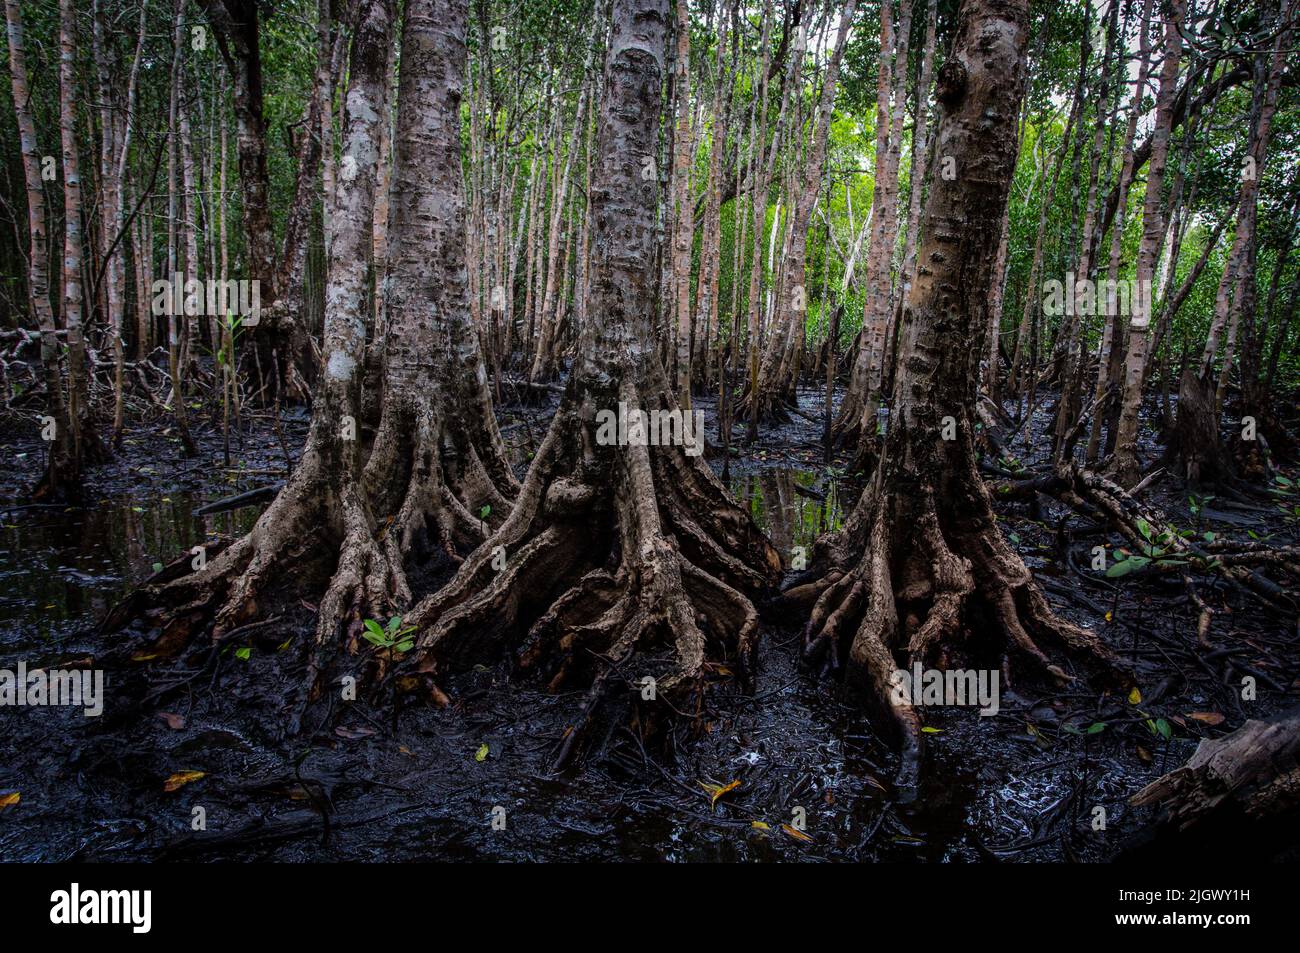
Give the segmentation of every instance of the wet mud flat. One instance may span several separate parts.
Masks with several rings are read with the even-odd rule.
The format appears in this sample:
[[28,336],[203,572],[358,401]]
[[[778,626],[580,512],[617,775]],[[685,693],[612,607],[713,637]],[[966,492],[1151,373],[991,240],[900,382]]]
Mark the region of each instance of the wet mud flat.
[[[1002,685],[998,714],[982,718],[974,708],[927,709],[927,768],[915,803],[898,804],[890,785],[897,758],[850,686],[823,681],[800,665],[801,632],[769,611],[752,693],[724,669],[715,672],[699,715],[659,746],[647,747],[632,727],[613,726],[607,756],[553,775],[549,763],[582,702],[584,693],[552,694],[510,681],[510,659],[487,660],[448,683],[449,708],[407,703],[398,710],[363,693],[326,724],[286,738],[287,699],[303,668],[297,647],[311,632],[310,605],[290,603],[277,623],[210,652],[203,665],[108,673],[104,715],[96,719],[62,708],[0,708],[0,794],[19,793],[20,801],[0,811],[0,858],[7,860],[775,860],[936,861],[1106,860],[1122,849],[1150,817],[1126,806],[1134,791],[1190,756],[1197,742],[1296,703],[1296,630],[1207,580],[1201,593],[1217,610],[1211,654],[1195,647],[1196,613],[1180,586],[1149,580],[1106,579],[1080,559],[1095,540],[1067,532],[1080,523],[1052,504],[1000,506],[1002,530],[1034,569],[1055,607],[1080,625],[1098,628],[1136,667],[1145,694],[1137,700],[1090,691],[1082,679],[1064,688],[1029,679]],[[105,648],[92,625],[124,592],[190,546],[248,529],[259,505],[207,518],[194,512],[206,502],[276,482],[302,442],[306,417],[289,415],[280,434],[255,425],[232,471],[224,469],[219,434],[199,431],[205,457],[184,463],[165,433],[133,433],[120,460],[92,475],[95,502],[83,509],[19,506],[3,511],[0,553],[0,666],[76,663]],[[786,558],[841,520],[859,492],[843,461],[822,462],[820,392],[808,390],[799,415],[747,448],[737,426],[726,480]],[[1295,541],[1296,528],[1278,508],[1247,511],[1191,499],[1159,483],[1151,496],[1181,528]],[[553,403],[501,409],[501,427],[523,466],[543,433]],[[38,467],[39,447],[8,446],[0,485],[11,500]],[[1001,659],[980,654],[979,633],[971,632],[971,664],[999,668]],[[1239,679],[1258,674],[1258,701],[1241,701]],[[713,404],[702,399],[712,443],[717,437]]]

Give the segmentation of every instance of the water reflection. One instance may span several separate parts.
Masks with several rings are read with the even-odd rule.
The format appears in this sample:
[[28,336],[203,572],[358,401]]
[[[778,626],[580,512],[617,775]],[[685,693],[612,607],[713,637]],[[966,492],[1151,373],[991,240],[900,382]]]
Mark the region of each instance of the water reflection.
[[730,489],[734,497],[748,508],[757,525],[767,534],[781,555],[786,568],[790,568],[797,546],[806,554],[810,552],[813,541],[822,533],[840,528],[844,514],[838,481],[817,471],[806,471],[790,468],[773,468],[731,475]]
[[[123,497],[102,500],[98,505],[83,509],[55,507],[0,511],[0,621],[21,621],[26,630],[48,635],[52,625],[74,619],[100,618],[115,602],[162,564],[199,544],[219,536],[239,536],[251,529],[262,507],[249,507],[204,518],[193,513],[206,501],[186,491],[146,499]],[[797,546],[808,552],[817,535],[839,527],[843,518],[838,482],[817,471],[775,468],[732,474],[730,488],[772,540],[789,569]]]
[[251,528],[261,509],[256,506],[205,518],[193,514],[205,502],[191,493],[180,493],[144,500],[125,497],[102,500],[98,506],[84,508],[38,508],[0,513],[0,620],[20,620],[41,634],[48,634],[51,624],[88,615],[97,619],[134,585],[154,572],[156,564],[170,561],[184,551],[220,535],[241,534]]

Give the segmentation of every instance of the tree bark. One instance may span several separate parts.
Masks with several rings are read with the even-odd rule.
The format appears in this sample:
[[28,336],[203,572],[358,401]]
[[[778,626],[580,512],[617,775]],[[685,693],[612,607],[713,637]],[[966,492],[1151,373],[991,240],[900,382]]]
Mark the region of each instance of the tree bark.
[[[587,701],[557,760],[566,760],[605,712],[614,682],[630,674],[656,677],[658,698],[696,691],[703,683],[707,645],[721,645],[742,669],[751,662],[758,617],[748,595],[769,585],[780,566],[776,554],[698,456],[688,456],[683,446],[619,441],[597,419],[600,410],[679,410],[658,354],[654,304],[657,180],[642,174],[657,151],[669,13],[666,0],[613,0],[611,39],[604,72],[591,191],[593,235],[589,301],[566,394],[529,470],[511,515],[465,563],[447,586],[418,605],[408,620],[420,630],[411,665],[432,680],[528,632],[518,664],[522,671],[539,673],[552,689],[574,682],[592,685]],[[616,694],[621,704],[630,704],[631,690]]]
[[[1147,179],[1143,213],[1143,231],[1138,252],[1135,280],[1139,289],[1152,287],[1159,248],[1164,230],[1161,195],[1172,123],[1172,108],[1181,55],[1183,7],[1182,0],[1171,0],[1171,14],[1165,18],[1165,42],[1164,57],[1156,103],[1156,117],[1152,137],[1153,148]],[[1112,471],[1121,485],[1133,486],[1138,476],[1136,449],[1138,422],[1151,334],[1149,313],[1137,311],[1130,323],[1123,387]],[[1149,300],[1139,290],[1138,301]]]
[[864,682],[869,697],[886,701],[904,743],[898,785],[904,797],[914,796],[922,744],[920,708],[893,695],[900,655],[910,663],[954,660],[962,627],[977,618],[1000,634],[1009,649],[1037,669],[1067,678],[1036,644],[1046,634],[1109,669],[1116,663],[1097,635],[1057,619],[1022,561],[1003,539],[977,466],[974,431],[991,280],[999,230],[1017,153],[1016,121],[1025,83],[1025,52],[1029,27],[1028,0],[965,0],[960,7],[952,54],[939,72],[936,93],[942,112],[937,131],[937,154],[954,157],[956,178],[935,178],[926,202],[917,274],[903,313],[893,411],[881,461],[844,527],[816,542],[810,568],[785,594],[792,604],[814,603],[804,637],[807,656],[837,669],[845,660],[854,680]]
[[26,278],[28,301],[41,335],[40,356],[47,397],[47,413],[55,428],[44,473],[33,492],[37,498],[74,496],[80,479],[81,461],[73,437],[76,429],[69,417],[63,374],[59,358],[59,345],[49,285],[48,231],[45,196],[41,173],[42,159],[31,106],[31,92],[26,64],[26,43],[21,9],[16,0],[5,0],[12,94],[20,141],[28,210],[28,270]]

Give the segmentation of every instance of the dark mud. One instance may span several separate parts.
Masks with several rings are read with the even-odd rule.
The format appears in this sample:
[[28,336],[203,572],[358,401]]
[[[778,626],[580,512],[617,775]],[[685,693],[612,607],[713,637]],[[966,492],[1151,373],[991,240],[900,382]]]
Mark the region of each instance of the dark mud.
[[[927,709],[929,754],[917,803],[900,806],[890,791],[896,756],[847,687],[819,681],[799,664],[799,632],[772,623],[764,631],[754,692],[742,693],[728,672],[718,671],[699,721],[650,751],[632,730],[618,729],[606,758],[554,776],[547,766],[583,697],[549,694],[509,681],[509,659],[478,667],[453,681],[447,710],[409,703],[394,715],[386,699],[362,698],[340,710],[328,726],[286,738],[289,686],[302,676],[299,646],[311,614],[301,603],[280,622],[211,652],[200,668],[161,663],[146,672],[109,673],[103,717],[57,708],[0,708],[0,796],[17,791],[22,800],[0,811],[0,860],[456,860],[1104,860],[1116,855],[1151,818],[1127,808],[1129,795],[1191,754],[1197,742],[1294,703],[1299,669],[1295,627],[1209,580],[1200,591],[1216,612],[1212,654],[1195,649],[1195,612],[1181,586],[1105,577],[1087,565],[1091,546],[1119,540],[1089,532],[1058,506],[1002,508],[1003,530],[1035,570],[1057,609],[1082,625],[1100,629],[1140,672],[1141,700],[1101,695],[1079,681],[1066,690],[1029,680],[1003,687],[999,714],[982,718],[971,709]],[[189,547],[247,530],[260,506],[206,518],[194,513],[205,502],[279,481],[303,437],[307,418],[298,412],[283,421],[283,442],[265,419],[253,421],[231,468],[225,468],[218,433],[198,429],[204,456],[187,462],[166,432],[133,432],[118,461],[90,475],[86,508],[22,506],[23,490],[40,470],[39,444],[5,439],[0,547],[0,667],[69,663],[105,649],[92,624],[126,591]],[[726,478],[788,560],[841,520],[859,492],[840,462],[822,465],[820,396],[809,390],[800,416],[746,448],[738,426]],[[1165,481],[1148,492],[1180,528],[1296,542],[1297,527],[1273,501],[1249,510],[1193,499]],[[504,409],[502,428],[522,465],[540,439],[552,406]],[[1031,449],[1016,441],[1008,449],[1031,467],[1047,447],[1040,435]],[[969,633],[971,666],[998,667]],[[1259,700],[1241,701],[1242,676],[1257,677]],[[713,404],[704,400],[711,441],[716,441]],[[145,678],[156,696],[139,705]],[[193,830],[200,808],[207,830]],[[202,773],[177,787],[182,772]]]

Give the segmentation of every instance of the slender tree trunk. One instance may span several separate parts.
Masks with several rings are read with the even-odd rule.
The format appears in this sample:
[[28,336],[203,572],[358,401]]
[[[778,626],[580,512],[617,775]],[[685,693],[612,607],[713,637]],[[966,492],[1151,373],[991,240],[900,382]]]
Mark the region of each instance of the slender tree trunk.
[[876,415],[881,403],[892,299],[891,272],[897,233],[897,177],[904,115],[902,107],[906,84],[908,52],[913,0],[900,0],[900,18],[896,30],[890,0],[884,0],[881,7],[881,57],[878,67],[876,107],[876,143],[871,232],[866,257],[866,297],[860,346],[835,428],[836,441],[856,441],[858,463],[863,466],[871,457],[869,450],[877,436]]
[[675,28],[676,54],[674,64],[674,87],[676,103],[676,127],[673,140],[673,161],[671,194],[668,209],[672,219],[672,325],[675,330],[675,357],[672,376],[678,402],[685,412],[691,408],[691,344],[692,312],[690,306],[691,276],[691,256],[694,233],[694,203],[689,179],[694,157],[694,135],[690,113],[690,18],[686,0],[675,0]]
[[[1139,57],[1137,77],[1123,144],[1119,188],[1120,203],[1111,226],[1111,244],[1106,287],[1115,288],[1119,278],[1129,193],[1133,178],[1133,158],[1132,147],[1141,106],[1146,94],[1146,83],[1150,65],[1150,18],[1151,0],[1146,0],[1139,24]],[[1108,414],[1108,403],[1119,396],[1115,393],[1123,364],[1124,344],[1123,334],[1127,317],[1114,299],[1096,302],[1103,315],[1103,334],[1093,400],[1094,408],[1086,454],[1088,463],[1094,463],[1099,456],[1102,425]],[[1068,414],[1060,414],[1057,421],[1073,422]],[[1163,136],[1166,152],[1168,139],[1167,131]],[[1062,397],[1062,408],[1070,406]],[[1154,217],[1159,218],[1158,206]]]
[[[177,178],[182,87],[182,60],[184,45],[184,0],[175,0],[173,10],[172,59],[169,111],[168,162],[168,233],[167,280],[169,289],[180,274],[180,227],[181,209]],[[197,449],[189,432],[184,390],[185,364],[181,350],[182,341],[181,324],[186,315],[177,313],[173,304],[167,308],[168,363],[172,386],[172,412],[185,454],[193,456]],[[169,299],[174,303],[176,295],[170,294]]]
[[795,193],[790,219],[786,249],[783,256],[784,270],[779,283],[773,315],[773,326],[756,389],[752,389],[746,400],[758,404],[759,419],[783,418],[786,414],[782,406],[789,398],[792,383],[789,377],[792,366],[788,359],[790,343],[794,340],[801,346],[808,307],[808,293],[806,285],[807,241],[813,210],[821,188],[829,130],[840,66],[846,46],[847,35],[856,11],[856,0],[848,0],[840,14],[835,48],[826,67],[809,149]]
[[[1138,252],[1136,271],[1137,300],[1149,303],[1152,285],[1161,237],[1164,231],[1161,194],[1172,123],[1172,108],[1181,57],[1183,6],[1182,0],[1171,0],[1171,14],[1165,18],[1164,59],[1157,96],[1155,126],[1152,133],[1153,148],[1148,170],[1143,212],[1143,230]],[[1121,484],[1133,485],[1138,475],[1136,447],[1138,425],[1150,339],[1150,312],[1139,305],[1131,320],[1113,467],[1113,471]]]
[[68,348],[68,419],[71,427],[74,452],[79,459],[93,461],[104,457],[90,406],[90,376],[92,368],[88,358],[85,330],[85,309],[87,300],[84,283],[82,186],[77,138],[76,105],[80,98],[76,80],[76,20],[72,0],[60,0],[60,130],[61,134],[65,231],[62,277],[63,281],[63,316]]
[[41,171],[42,159],[31,106],[31,93],[26,65],[26,43],[19,0],[5,0],[12,93],[20,139],[28,208],[28,235],[29,241],[27,287],[29,302],[41,334],[41,360],[47,397],[47,422],[42,421],[42,428],[54,427],[45,472],[33,494],[39,498],[67,496],[75,498],[80,481],[82,461],[75,441],[76,427],[70,416],[59,357],[59,344],[50,293],[48,264],[49,258],[46,207]]
[[1165,457],[1193,484],[1219,483],[1233,477],[1231,460],[1223,453],[1219,439],[1219,421],[1213,363],[1219,349],[1220,338],[1229,324],[1234,309],[1229,302],[1230,291],[1238,281],[1253,233],[1259,178],[1267,152],[1270,126],[1277,102],[1285,60],[1284,51],[1290,41],[1293,0],[1283,0],[1276,21],[1279,27],[1271,53],[1256,53],[1256,103],[1248,152],[1249,164],[1243,171],[1237,210],[1236,234],[1216,296],[1215,312],[1200,361],[1186,366],[1181,377],[1176,425]]

